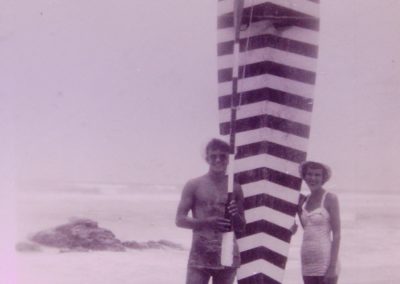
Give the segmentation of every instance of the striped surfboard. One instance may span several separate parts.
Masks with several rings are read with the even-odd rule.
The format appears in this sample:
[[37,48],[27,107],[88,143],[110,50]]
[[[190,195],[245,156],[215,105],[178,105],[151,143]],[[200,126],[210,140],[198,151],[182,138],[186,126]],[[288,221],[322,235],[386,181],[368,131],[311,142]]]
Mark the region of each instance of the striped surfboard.
[[[242,186],[245,198],[245,215],[247,223],[245,232],[238,239],[242,262],[237,276],[239,284],[250,283],[282,283],[291,239],[290,227],[293,223],[300,194],[301,180],[298,171],[299,164],[305,160],[310,129],[318,51],[319,11],[319,0],[244,0],[239,34],[238,79],[237,85],[239,106],[236,112],[235,133],[236,153],[234,165],[235,178]],[[234,50],[235,31],[234,22],[234,0],[218,0],[218,48],[218,99],[221,135],[229,135],[231,131],[231,109],[234,66],[235,59]]]

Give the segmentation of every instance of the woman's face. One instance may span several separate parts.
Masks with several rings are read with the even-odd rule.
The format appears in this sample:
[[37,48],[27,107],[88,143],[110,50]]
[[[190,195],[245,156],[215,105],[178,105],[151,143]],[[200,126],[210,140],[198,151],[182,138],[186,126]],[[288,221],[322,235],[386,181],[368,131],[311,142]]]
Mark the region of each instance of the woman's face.
[[324,178],[323,173],[323,169],[317,168],[307,168],[304,177],[304,179],[306,183],[310,189],[312,191],[320,189],[322,187]]

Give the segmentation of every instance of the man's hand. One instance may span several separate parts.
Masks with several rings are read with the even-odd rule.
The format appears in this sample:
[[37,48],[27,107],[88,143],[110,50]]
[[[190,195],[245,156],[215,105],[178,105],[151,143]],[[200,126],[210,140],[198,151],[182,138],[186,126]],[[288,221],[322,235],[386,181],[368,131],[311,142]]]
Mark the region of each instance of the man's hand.
[[228,206],[228,212],[231,217],[233,217],[238,214],[238,210],[237,205],[235,201],[236,200],[231,200]]
[[205,225],[207,228],[216,230],[222,232],[227,232],[230,230],[231,224],[230,220],[220,217],[210,217],[205,220]]

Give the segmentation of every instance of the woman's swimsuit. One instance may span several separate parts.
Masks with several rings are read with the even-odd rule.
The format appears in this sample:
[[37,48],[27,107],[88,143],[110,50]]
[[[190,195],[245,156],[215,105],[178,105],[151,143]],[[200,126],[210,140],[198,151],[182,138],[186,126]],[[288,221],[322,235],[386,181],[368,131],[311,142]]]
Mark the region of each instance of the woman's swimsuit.
[[308,196],[303,205],[301,215],[300,217],[304,228],[303,242],[301,247],[302,273],[305,276],[324,276],[330,263],[331,253],[331,233],[330,216],[328,211],[324,206],[324,204],[327,193],[326,191],[323,196],[319,207],[309,212],[306,208],[306,205],[308,201]]

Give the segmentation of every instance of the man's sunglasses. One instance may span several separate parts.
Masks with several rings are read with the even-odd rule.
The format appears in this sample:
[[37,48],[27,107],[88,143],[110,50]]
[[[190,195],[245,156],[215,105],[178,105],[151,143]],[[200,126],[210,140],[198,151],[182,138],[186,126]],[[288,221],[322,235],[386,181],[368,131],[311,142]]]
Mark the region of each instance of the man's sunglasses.
[[216,161],[218,159],[222,161],[226,161],[228,158],[228,154],[213,154],[209,155],[209,158],[214,161]]

